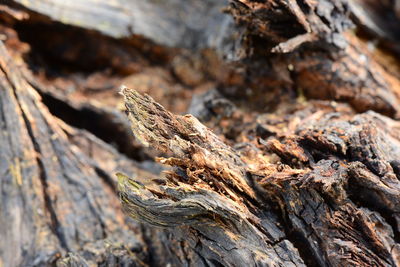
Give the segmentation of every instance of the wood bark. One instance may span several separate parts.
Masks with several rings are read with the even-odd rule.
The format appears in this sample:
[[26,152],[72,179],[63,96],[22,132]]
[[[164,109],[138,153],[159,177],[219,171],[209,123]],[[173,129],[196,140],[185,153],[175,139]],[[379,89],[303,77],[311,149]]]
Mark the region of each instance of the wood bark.
[[235,0],[229,1],[107,1],[6,1],[0,5],[0,175],[0,266],[400,266],[400,74],[398,62],[399,40],[396,25],[400,17],[397,1],[330,0],[270,1]]

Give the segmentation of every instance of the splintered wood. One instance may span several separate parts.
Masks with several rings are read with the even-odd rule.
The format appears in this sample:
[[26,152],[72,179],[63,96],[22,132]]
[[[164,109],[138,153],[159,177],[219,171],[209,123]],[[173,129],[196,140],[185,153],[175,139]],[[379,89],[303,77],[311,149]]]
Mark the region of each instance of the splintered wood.
[[[139,220],[153,225],[172,228],[183,235],[195,239],[192,249],[196,250],[199,242],[204,246],[211,246],[210,239],[220,244],[213,247],[213,257],[223,258],[225,264],[232,265],[236,263],[247,264],[254,262],[258,264],[290,264],[301,265],[305,263],[295,246],[304,245],[302,252],[307,251],[312,254],[317,264],[324,265],[327,261],[336,266],[355,264],[366,265],[372,263],[382,266],[398,262],[399,246],[396,242],[396,235],[383,219],[388,217],[397,218],[400,197],[400,184],[396,176],[396,160],[400,155],[399,137],[376,129],[377,124],[383,129],[398,128],[398,123],[372,112],[355,116],[349,122],[329,113],[303,125],[298,125],[296,134],[283,139],[281,146],[275,141],[264,144],[289,164],[279,168],[276,164],[265,169],[266,161],[253,162],[222,142],[219,138],[192,116],[173,115],[147,95],[143,95],[124,87],[121,92],[125,98],[126,111],[136,137],[144,143],[171,154],[169,158],[160,158],[159,162],[173,166],[173,170],[166,173],[167,183],[160,185],[145,186],[134,180],[139,178],[123,176],[119,182],[119,193],[122,204],[127,214]],[[278,251],[284,247],[287,258],[282,258]],[[278,217],[287,225],[284,229],[277,221]],[[289,166],[296,166],[300,160],[302,168],[298,169]],[[235,254],[226,248],[235,248]],[[294,233],[298,239],[289,238]],[[384,228],[375,227],[379,222]],[[288,151],[286,142],[292,145]]]

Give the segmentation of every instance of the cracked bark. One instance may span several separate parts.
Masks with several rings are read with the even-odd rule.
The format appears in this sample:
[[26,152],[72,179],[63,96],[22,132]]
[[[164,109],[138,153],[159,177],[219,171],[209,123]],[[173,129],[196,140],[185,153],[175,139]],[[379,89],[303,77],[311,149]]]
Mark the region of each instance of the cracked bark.
[[[81,130],[76,130],[63,124],[50,114],[40,101],[39,95],[27,82],[12,61],[2,43],[0,48],[1,60],[1,163],[2,183],[1,234],[3,238],[1,245],[1,265],[6,266],[36,266],[51,265],[55,263],[76,262],[88,264],[101,263],[107,265],[115,262],[140,266],[147,253],[145,244],[137,223],[126,221],[119,208],[117,198],[110,192],[115,185],[114,181],[106,183],[98,171],[110,174],[116,169],[132,172],[141,172],[139,168],[105,144]],[[92,142],[92,149],[97,155],[90,158],[69,139],[76,134],[87,142]],[[108,165],[97,166],[96,156],[108,158]],[[66,252],[76,253],[67,257]],[[143,171],[142,175],[152,176]]]

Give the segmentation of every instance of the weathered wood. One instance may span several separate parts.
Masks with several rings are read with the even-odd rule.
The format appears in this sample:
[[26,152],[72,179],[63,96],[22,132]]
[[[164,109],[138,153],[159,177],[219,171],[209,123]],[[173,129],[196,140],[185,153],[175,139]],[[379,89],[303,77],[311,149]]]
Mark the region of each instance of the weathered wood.
[[[208,247],[210,239],[217,243],[211,255],[204,251],[199,253],[207,256],[222,265],[233,266],[237,263],[251,265],[295,264],[300,266],[303,262],[325,266],[371,265],[390,266],[399,264],[398,226],[396,222],[400,192],[400,184],[394,170],[399,171],[395,160],[400,154],[398,134],[390,135],[375,129],[378,124],[385,129],[398,127],[396,122],[373,113],[359,115],[350,120],[342,119],[338,113],[327,113],[311,119],[304,125],[298,124],[295,136],[291,136],[280,146],[273,139],[266,146],[286,160],[289,165],[280,167],[265,160],[243,160],[237,157],[238,153],[225,145],[211,132],[191,116],[174,116],[147,96],[143,97],[136,92],[124,88],[122,92],[125,98],[127,111],[135,134],[143,143],[173,154],[171,158],[160,158],[159,162],[174,166],[175,172],[169,172],[161,184],[143,185],[125,176],[120,176],[119,187],[120,197],[124,208],[130,216],[157,226],[172,227],[179,233],[185,229],[185,238],[196,239],[193,249]],[[288,236],[295,235],[303,253],[311,258],[300,258]],[[303,162],[303,169],[296,168],[298,161]],[[259,190],[255,183],[259,183],[265,191]],[[280,254],[281,248],[285,251],[285,259]],[[253,253],[248,254],[249,247]],[[191,231],[181,225],[188,226]]]
[[[131,216],[156,226],[168,227],[189,226],[176,229],[187,239],[190,237],[189,246],[203,257],[206,263],[228,266],[263,265],[301,266],[304,264],[293,244],[284,237],[284,233],[277,226],[274,216],[269,217],[270,206],[261,208],[262,199],[257,199],[257,192],[251,186],[245,164],[237,154],[195,118],[189,115],[183,116],[174,116],[152,100],[149,96],[142,96],[135,91],[123,88],[121,92],[124,96],[129,119],[136,137],[145,145],[151,145],[165,152],[171,152],[174,157],[157,159],[161,163],[174,166],[176,172],[169,172],[162,184],[157,188],[143,185],[121,174],[118,189],[124,209]],[[285,250],[285,255],[280,254]]]
[[80,2],[55,0],[51,1],[44,0],[32,1],[25,1],[17,0],[12,1],[20,4],[32,10],[63,23],[97,30],[107,35],[118,38],[129,37],[133,34],[144,36],[164,45],[183,47],[194,49],[208,47],[218,48],[222,50],[227,40],[231,39],[233,24],[232,19],[229,15],[222,13],[221,9],[228,4],[228,0],[184,1],[179,0],[157,1],[134,1],[120,0],[116,1],[96,0],[85,0]]
[[[357,37],[352,30],[353,24],[349,17],[351,10],[347,1],[299,1],[267,1],[263,3],[256,1],[234,0],[231,5],[230,10],[237,22],[247,27],[244,45],[240,47],[242,56],[250,59],[248,66],[248,73],[253,81],[254,95],[258,97],[268,91],[276,91],[275,97],[282,91],[277,88],[292,88],[302,92],[309,98],[320,99],[328,99],[348,102],[359,112],[374,110],[392,117],[398,118],[400,104],[398,90],[400,78],[397,72],[389,70],[397,67],[397,61],[392,61],[390,55],[384,56],[376,53],[384,53],[375,48],[371,49],[368,43]],[[271,98],[272,104],[275,99]]]
[[[399,155],[399,137],[395,130],[399,123],[372,112],[348,118],[337,113],[327,113],[308,123],[298,126],[295,137],[291,136],[285,140],[283,146],[272,145],[271,149],[279,154],[286,154],[286,158],[302,161],[312,169],[300,177],[280,176],[270,175],[261,182],[270,195],[279,199],[281,210],[287,217],[288,222],[308,244],[309,248],[318,258],[320,265],[330,264],[336,266],[352,264],[366,266],[374,265],[383,266],[399,266],[399,230],[397,220],[400,189],[396,159]],[[295,141],[290,147],[296,151],[286,151],[287,144]],[[351,255],[350,259],[345,255]]]
[[[5,44],[0,44],[0,169],[1,176],[0,215],[0,266],[166,266],[400,266],[400,152],[398,39],[394,25],[398,20],[397,3],[364,1],[328,0],[272,1],[232,0],[228,10],[237,26],[230,25],[230,15],[220,13],[226,1],[80,1],[19,1],[6,1],[0,7],[0,32]],[[231,61],[223,63],[214,49],[222,51]],[[115,88],[122,83],[126,84],[119,97]],[[188,109],[197,116],[181,115]],[[215,48],[199,51],[181,48]],[[117,103],[124,100],[125,109]],[[148,92],[153,98],[138,92]]]
[[[116,261],[125,264],[141,265],[146,256],[145,243],[140,233],[138,224],[130,222],[126,223],[113,192],[114,182],[109,174],[114,168],[121,169],[121,162],[125,161],[124,168],[130,172],[135,172],[136,166],[105,145],[99,146],[95,153],[109,155],[107,160],[108,166],[102,165],[103,160],[91,159],[78,148],[69,142],[68,135],[42,103],[38,94],[24,79],[1,42],[0,47],[1,86],[0,94],[1,120],[0,144],[1,148],[0,158],[1,166],[1,206],[0,213],[2,242],[0,242],[0,262],[2,266],[36,266],[51,265],[57,262],[63,262],[67,252],[74,253],[74,261],[84,261],[90,264],[111,264]],[[96,138],[92,138],[94,143],[100,143]]]

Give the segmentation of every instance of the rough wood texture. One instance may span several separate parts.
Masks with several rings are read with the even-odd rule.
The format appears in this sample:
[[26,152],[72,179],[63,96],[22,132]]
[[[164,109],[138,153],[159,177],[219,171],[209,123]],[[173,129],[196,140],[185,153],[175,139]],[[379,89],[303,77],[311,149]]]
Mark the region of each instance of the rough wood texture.
[[[254,82],[256,90],[258,96],[264,92],[266,88],[279,91],[275,86],[294,88],[303,92],[308,98],[321,99],[328,99],[348,102],[359,112],[374,110],[392,117],[399,118],[399,80],[398,71],[390,71],[390,65],[397,69],[397,63],[390,60],[390,56],[378,56],[375,48],[370,46],[355,36],[349,29],[354,27],[349,17],[351,10],[347,1],[267,1],[263,3],[256,1],[232,1],[230,10],[237,22],[246,26],[247,30],[245,39],[245,45],[241,47],[240,55],[251,59],[248,69],[253,79],[262,83]],[[265,81],[265,76],[268,72],[273,73],[266,79],[274,81],[270,86]],[[259,65],[265,65],[266,69],[260,70]],[[381,59],[375,61],[377,57]]]
[[[299,126],[295,137],[292,136],[283,141],[283,145],[269,144],[271,149],[291,160],[301,161],[311,169],[299,177],[275,177],[263,178],[262,184],[270,194],[278,198],[283,212],[292,226],[304,239],[308,240],[308,246],[320,265],[330,264],[335,266],[358,265],[399,266],[399,235],[397,213],[400,187],[396,159],[399,155],[399,135],[388,133],[398,127],[398,123],[373,112],[370,112],[348,118],[337,113],[327,113],[304,125]],[[289,144],[296,152],[286,150]]]
[[[262,199],[257,198],[256,190],[252,188],[249,174],[245,164],[236,153],[196,119],[190,115],[182,116],[174,116],[152,100],[149,96],[143,96],[124,87],[121,92],[124,96],[129,119],[136,137],[145,145],[152,145],[166,152],[172,152],[173,158],[158,158],[159,162],[175,167],[175,171],[167,174],[166,179],[159,188],[148,188],[123,175],[120,179],[118,190],[124,208],[131,216],[156,226],[175,227],[185,225],[189,226],[178,229],[189,241],[189,247],[204,257],[203,265],[211,264],[216,265],[221,264],[225,266],[265,265],[300,266],[305,265],[291,242],[284,238],[284,233],[277,227],[274,215],[268,216],[270,208],[262,206]],[[285,251],[284,257],[281,251]]]
[[[139,225],[132,223],[126,223],[113,192],[114,183],[109,174],[122,168],[132,173],[138,168],[131,162],[123,164],[124,159],[106,145],[100,145],[95,154],[109,155],[107,160],[108,166],[99,166],[95,157],[91,159],[75,146],[69,142],[67,133],[41,103],[39,95],[24,79],[8,54],[3,44],[0,44],[1,88],[0,92],[1,122],[0,142],[1,148],[1,205],[0,214],[2,242],[0,244],[0,257],[2,266],[37,266],[50,265],[56,262],[73,261],[83,263],[108,265],[117,262],[121,264],[135,264],[139,266],[145,256],[143,236],[136,229],[140,229]],[[66,259],[61,259],[67,252],[74,253]],[[94,143],[102,143],[96,139],[93,139]]]
[[[398,241],[397,217],[400,192],[400,184],[396,174],[399,168],[396,160],[400,152],[398,134],[389,135],[376,128],[391,129],[399,127],[398,123],[372,112],[345,119],[338,113],[327,113],[312,117],[308,123],[297,126],[295,133],[282,141],[272,140],[265,145],[268,150],[272,150],[289,164],[279,166],[272,164],[265,158],[258,161],[238,157],[240,153],[225,145],[211,132],[192,116],[174,116],[147,96],[141,96],[137,92],[124,88],[122,92],[135,135],[144,143],[172,153],[172,157],[157,159],[162,163],[175,167],[174,172],[167,173],[165,180],[147,186],[121,174],[118,189],[124,209],[130,216],[156,226],[173,227],[178,232],[185,231],[185,239],[195,240],[190,246],[195,250],[213,247],[213,253],[199,250],[200,255],[207,255],[207,260],[227,266],[244,265],[301,265],[305,262],[322,266],[371,266],[390,266],[399,264],[400,248]],[[310,257],[302,260],[289,238],[294,236],[304,256]],[[285,257],[280,253],[285,250]]]
[[[400,266],[400,98],[399,40],[396,26],[399,19],[398,1],[338,0],[266,0],[197,1],[176,0],[162,1],[17,1],[0,3],[0,237],[0,266],[367,266]],[[116,88],[123,84],[120,95]],[[188,111],[194,115],[181,115]]]

